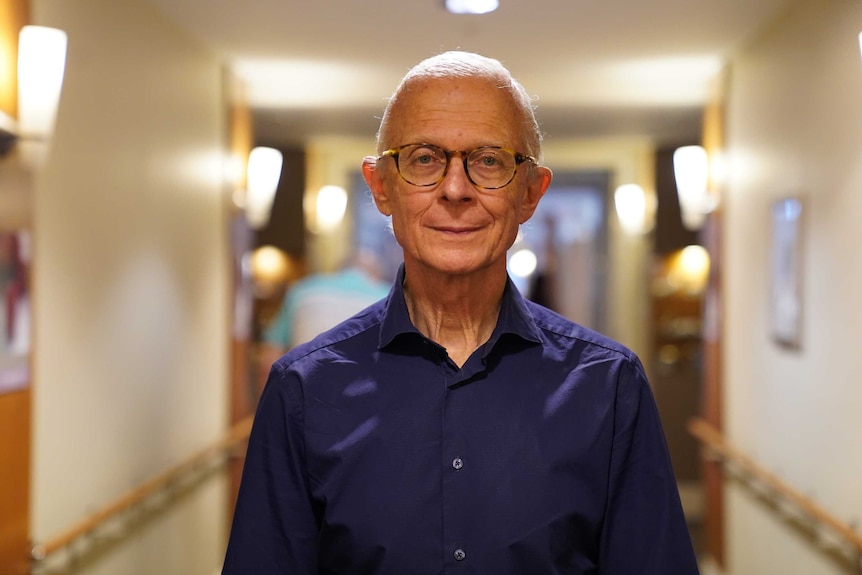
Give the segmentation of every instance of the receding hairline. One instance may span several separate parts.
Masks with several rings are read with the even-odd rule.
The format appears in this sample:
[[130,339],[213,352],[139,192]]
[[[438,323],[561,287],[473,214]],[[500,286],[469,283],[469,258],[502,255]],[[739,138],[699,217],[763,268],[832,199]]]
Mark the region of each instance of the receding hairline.
[[522,119],[519,131],[529,154],[538,157],[541,153],[541,134],[535,117],[533,100],[520,83],[514,78],[509,70],[498,60],[470,52],[450,51],[433,56],[422,61],[409,70],[402,79],[387,103],[377,135],[378,154],[382,152],[393,144],[387,139],[393,113],[402,98],[411,92],[413,88],[427,81],[453,79],[469,79],[486,80],[507,93]]

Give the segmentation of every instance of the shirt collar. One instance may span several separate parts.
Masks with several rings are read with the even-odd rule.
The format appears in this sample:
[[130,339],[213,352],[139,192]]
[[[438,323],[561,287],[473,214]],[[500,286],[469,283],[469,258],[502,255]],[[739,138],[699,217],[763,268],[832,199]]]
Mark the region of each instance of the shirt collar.
[[[513,334],[529,342],[541,343],[540,331],[536,324],[524,298],[510,278],[507,278],[497,324],[484,348],[491,351],[503,334]],[[404,273],[404,264],[400,265],[393,288],[387,302],[380,330],[379,349],[389,346],[401,334],[416,334],[423,337],[410,320],[403,289]]]

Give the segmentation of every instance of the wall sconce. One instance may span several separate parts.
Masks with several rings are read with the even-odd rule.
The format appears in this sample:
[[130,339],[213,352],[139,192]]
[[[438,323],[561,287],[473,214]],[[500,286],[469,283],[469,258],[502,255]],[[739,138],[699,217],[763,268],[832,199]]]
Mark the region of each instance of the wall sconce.
[[283,162],[283,156],[281,152],[273,148],[263,147],[254,147],[249,154],[247,170],[247,187],[245,201],[245,210],[246,218],[250,226],[255,229],[262,229],[269,221],[272,207],[280,179]]
[[685,146],[675,149],[673,156],[674,172],[681,212],[683,225],[688,229],[694,231],[699,230],[703,225],[707,215],[717,207],[718,203],[717,199],[710,191],[710,160],[706,151],[702,146]]
[[298,266],[294,260],[282,250],[271,245],[257,247],[250,255],[250,270],[255,287],[255,292],[258,297],[268,298],[278,293],[280,289],[290,280],[298,276]]
[[499,6],[499,0],[445,0],[444,4],[448,12],[455,14],[486,14],[495,11]]
[[623,184],[616,188],[614,195],[615,207],[619,222],[624,231],[632,235],[639,235],[645,233],[650,227],[647,223],[647,200],[644,190],[638,184]]
[[330,233],[339,227],[347,211],[347,191],[340,186],[327,185],[319,189],[316,194],[306,197],[304,208],[309,230],[313,233]]
[[16,140],[20,146],[23,159],[32,166],[38,165],[46,153],[52,135],[63,82],[66,58],[67,34],[61,30],[39,26],[24,26],[19,33],[18,60],[18,115],[17,126],[10,132],[8,145],[1,147],[7,152],[11,145]]
[[689,296],[696,297],[703,294],[707,286],[711,261],[709,254],[705,248],[699,245],[689,245],[670,256],[669,267],[667,275],[667,281],[670,286]]
[[527,247],[524,247],[511,254],[508,261],[508,268],[511,274],[520,278],[527,278],[535,272],[538,266],[538,259],[535,253]]

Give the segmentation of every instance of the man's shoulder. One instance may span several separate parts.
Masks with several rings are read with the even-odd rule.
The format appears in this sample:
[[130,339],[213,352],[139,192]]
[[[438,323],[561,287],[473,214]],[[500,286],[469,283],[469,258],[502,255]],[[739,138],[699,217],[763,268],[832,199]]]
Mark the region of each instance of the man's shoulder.
[[298,363],[316,362],[321,358],[335,354],[339,355],[353,351],[376,349],[379,339],[379,327],[385,311],[385,300],[380,300],[308,341],[295,346],[274,363],[277,369],[285,370]]
[[633,351],[623,344],[595,330],[573,321],[552,310],[528,300],[527,304],[537,327],[545,333],[550,341],[562,346],[584,346],[592,348],[597,351],[603,351],[611,355],[616,355],[628,360],[637,359]]

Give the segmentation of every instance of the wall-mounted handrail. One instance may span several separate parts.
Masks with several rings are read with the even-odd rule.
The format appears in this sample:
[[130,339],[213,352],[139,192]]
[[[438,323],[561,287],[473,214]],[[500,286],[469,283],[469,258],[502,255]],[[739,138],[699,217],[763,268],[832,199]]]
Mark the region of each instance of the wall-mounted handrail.
[[703,443],[708,450],[724,461],[725,465],[729,464],[750,476],[752,480],[766,488],[771,494],[792,505],[795,510],[816,525],[823,527],[850,547],[855,555],[855,560],[862,569],[862,536],[848,523],[842,521],[788,483],[768,470],[728,442],[721,432],[703,419],[696,418],[689,421],[688,429],[691,434]]
[[133,509],[174,485],[180,484],[188,477],[211,463],[228,455],[245,442],[249,436],[253,417],[250,416],[234,425],[218,440],[166,471],[157,475],[118,498],[66,530],[32,547],[31,556],[34,561],[42,561],[58,551],[71,546],[76,541],[92,533],[116,517]]

